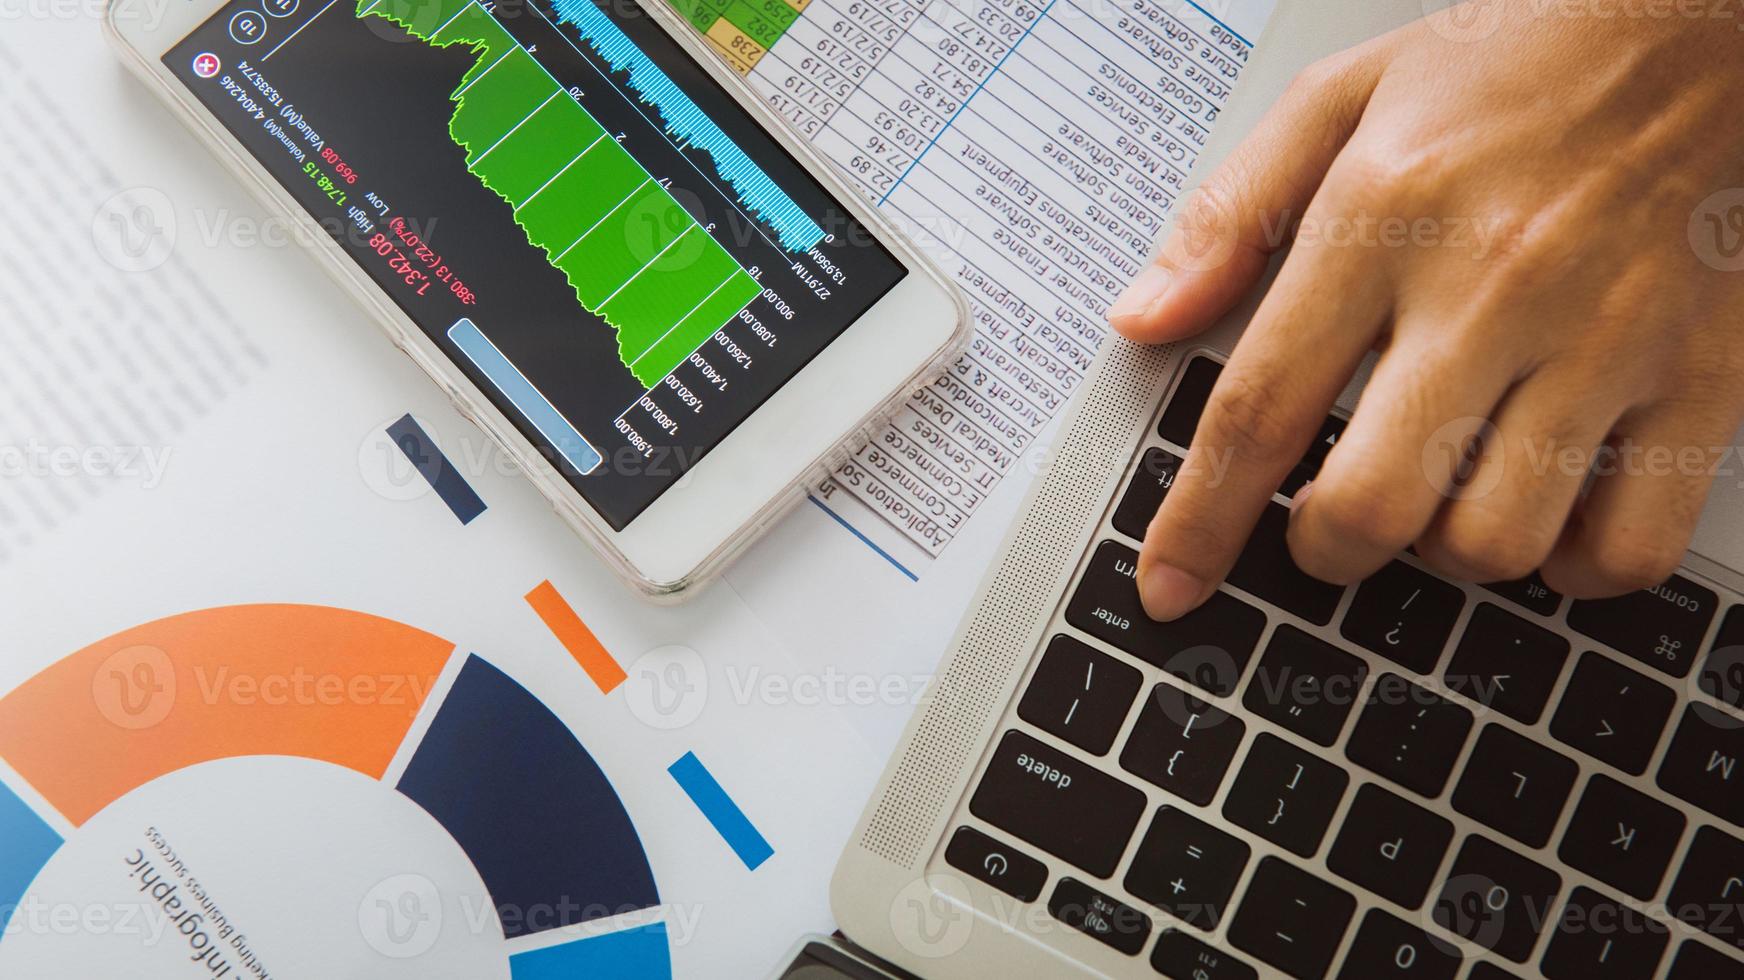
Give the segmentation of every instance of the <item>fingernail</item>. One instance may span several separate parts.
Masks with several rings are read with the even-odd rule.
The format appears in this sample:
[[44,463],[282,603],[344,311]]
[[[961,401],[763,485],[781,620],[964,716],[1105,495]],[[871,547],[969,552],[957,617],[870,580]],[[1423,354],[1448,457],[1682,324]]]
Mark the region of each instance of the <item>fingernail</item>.
[[1161,563],[1151,565],[1142,577],[1140,584],[1141,601],[1146,612],[1152,619],[1165,622],[1175,620],[1196,608],[1205,589],[1204,583],[1193,575],[1175,567]]
[[1309,498],[1315,485],[1314,481],[1309,481],[1302,486],[1293,496],[1291,499],[1292,510],[1300,508]]
[[1169,269],[1156,265],[1151,265],[1141,272],[1110,307],[1107,316],[1111,323],[1116,320],[1142,315],[1151,311],[1166,294],[1174,276]]

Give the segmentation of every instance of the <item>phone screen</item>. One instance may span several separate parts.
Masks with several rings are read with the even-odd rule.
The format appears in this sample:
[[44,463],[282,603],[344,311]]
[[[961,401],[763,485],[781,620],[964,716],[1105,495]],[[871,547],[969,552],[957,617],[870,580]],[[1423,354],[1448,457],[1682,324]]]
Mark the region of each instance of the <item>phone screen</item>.
[[611,526],[621,530],[906,275],[907,270],[632,0],[243,0],[227,5],[164,56],[164,63],[411,318],[520,428]]

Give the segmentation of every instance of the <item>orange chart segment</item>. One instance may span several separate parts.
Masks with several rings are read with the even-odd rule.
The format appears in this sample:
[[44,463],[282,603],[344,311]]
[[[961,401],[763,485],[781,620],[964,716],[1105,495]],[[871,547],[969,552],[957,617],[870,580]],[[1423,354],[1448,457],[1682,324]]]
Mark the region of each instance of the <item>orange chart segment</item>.
[[69,821],[79,826],[109,803],[153,779],[194,764],[237,756],[286,755],[326,761],[380,780],[454,649],[453,643],[402,624],[361,613],[324,607],[285,604],[223,607],[166,618],[116,634],[53,665],[0,700],[0,755]]

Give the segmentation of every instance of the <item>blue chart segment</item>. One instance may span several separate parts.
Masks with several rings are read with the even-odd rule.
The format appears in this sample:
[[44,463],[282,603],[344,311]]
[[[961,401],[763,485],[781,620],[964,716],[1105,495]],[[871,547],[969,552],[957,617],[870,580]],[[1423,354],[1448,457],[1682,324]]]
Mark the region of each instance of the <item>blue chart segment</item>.
[[4,785],[0,785],[0,930],[4,930],[13,911],[19,904],[32,880],[62,844],[60,836]]
[[468,660],[397,786],[400,791],[422,806],[448,831],[472,860],[500,913],[505,934],[512,938],[658,906],[660,898],[636,829],[607,777],[559,718],[511,678],[475,655]]
[[615,980],[666,980],[670,976],[667,932],[664,923],[657,922],[562,945],[512,955],[510,962],[513,980],[576,980],[580,978],[611,978]]
[[775,230],[784,249],[802,253],[816,246],[825,236],[824,230],[765,173],[743,150],[680,89],[678,85],[590,0],[552,0],[560,21],[576,28],[613,70],[627,72],[630,85],[641,101],[658,109],[667,132],[710,153],[720,176],[732,186],[741,203]]

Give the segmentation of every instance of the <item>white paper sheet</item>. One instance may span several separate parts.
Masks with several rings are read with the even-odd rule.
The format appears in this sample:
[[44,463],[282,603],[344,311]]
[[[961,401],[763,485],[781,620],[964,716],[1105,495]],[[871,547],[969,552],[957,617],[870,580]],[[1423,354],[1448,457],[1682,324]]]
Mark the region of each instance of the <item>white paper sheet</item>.
[[[1076,388],[1105,332],[1106,307],[1139,269],[1272,9],[1274,0],[792,0],[803,11],[765,52],[736,25],[757,22],[751,5],[714,0],[673,0],[714,42],[776,109],[801,129],[956,279],[971,299],[977,331],[972,349],[948,376],[918,396],[818,494],[820,501],[911,578],[923,574],[1008,476],[1034,467],[1036,442]],[[770,0],[762,5],[782,19],[789,8]]]

